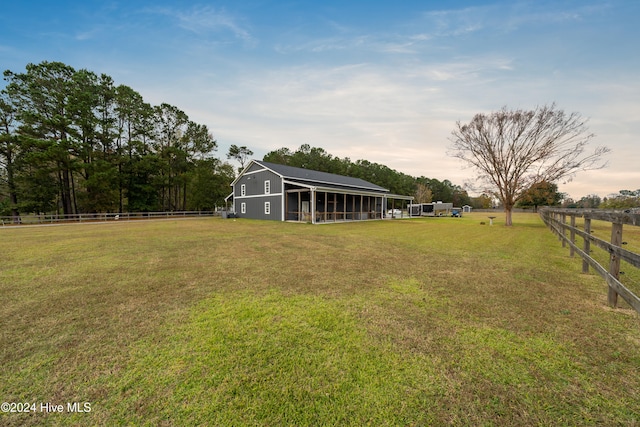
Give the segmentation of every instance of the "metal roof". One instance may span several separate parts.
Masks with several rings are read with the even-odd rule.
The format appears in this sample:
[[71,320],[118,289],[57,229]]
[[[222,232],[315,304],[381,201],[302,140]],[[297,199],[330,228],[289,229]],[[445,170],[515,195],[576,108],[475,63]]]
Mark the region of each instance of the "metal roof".
[[373,192],[388,193],[389,190],[361,179],[323,172],[262,161],[253,160],[253,162],[273,171],[287,180],[313,186],[322,187],[344,188],[345,187]]

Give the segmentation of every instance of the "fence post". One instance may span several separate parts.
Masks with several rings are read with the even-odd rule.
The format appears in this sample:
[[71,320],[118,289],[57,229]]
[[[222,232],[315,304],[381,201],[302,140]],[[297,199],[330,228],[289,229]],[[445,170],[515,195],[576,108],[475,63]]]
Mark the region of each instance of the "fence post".
[[[622,233],[623,223],[612,223],[611,239],[611,243],[613,246],[620,247],[622,240]],[[609,273],[619,281],[620,269],[620,258],[615,252],[611,252],[610,257]],[[610,285],[608,291],[608,302],[611,307],[616,307],[618,294]]]
[[556,225],[556,233],[558,237],[559,241],[562,241],[561,233],[562,228],[561,224],[562,220],[562,218],[561,214],[557,213],[556,213],[554,217]]
[[570,222],[571,227],[570,232],[570,240],[573,245],[570,245],[570,257],[574,257],[574,252],[575,236],[576,217],[575,215],[571,215]]
[[561,220],[562,224],[560,229],[561,231],[561,239],[563,249],[565,246],[566,248],[566,242],[564,237],[566,236],[565,232],[566,218],[566,214],[562,213],[564,214],[561,214]]
[[[584,231],[586,236],[584,240],[583,250],[587,256],[590,256],[590,241],[589,237],[591,232],[591,219],[585,216],[584,221]],[[582,273],[589,273],[589,264],[586,258],[583,260]]]

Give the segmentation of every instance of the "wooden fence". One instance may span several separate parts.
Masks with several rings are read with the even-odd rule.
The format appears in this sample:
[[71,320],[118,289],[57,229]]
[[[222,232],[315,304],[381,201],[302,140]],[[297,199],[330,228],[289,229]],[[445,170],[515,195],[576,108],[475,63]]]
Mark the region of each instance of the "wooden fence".
[[[617,211],[579,209],[563,209],[545,208],[540,210],[540,214],[544,222],[553,232],[559,236],[563,246],[569,245],[571,257],[577,252],[583,260],[582,272],[587,273],[591,265],[606,281],[608,285],[608,304],[616,308],[619,295],[633,308],[640,314],[640,298],[620,282],[620,262],[624,259],[632,268],[640,269],[640,255],[622,248],[627,242],[623,241],[623,225],[640,226],[640,214],[637,210]],[[607,222],[611,224],[611,241],[605,241],[592,235],[592,220],[598,220]],[[592,245],[609,253],[609,268],[605,268],[592,257]],[[576,218],[584,218],[583,230],[576,226]],[[576,243],[576,235],[582,239],[582,249]]]
[[120,221],[170,218],[209,216],[220,215],[220,212],[208,211],[176,211],[172,212],[140,212],[108,213],[90,213],[66,215],[60,214],[35,214],[23,215],[18,218],[10,217],[0,217],[0,226],[11,226],[60,223],[85,222],[97,222]]

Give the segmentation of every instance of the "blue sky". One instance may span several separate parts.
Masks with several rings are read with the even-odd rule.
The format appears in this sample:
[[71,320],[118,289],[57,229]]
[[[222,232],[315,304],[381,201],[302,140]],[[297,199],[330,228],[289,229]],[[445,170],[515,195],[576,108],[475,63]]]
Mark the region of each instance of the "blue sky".
[[22,72],[28,62],[57,61],[112,76],[117,84],[126,84],[141,93],[152,105],[167,102],[184,110],[194,121],[208,125],[219,144],[218,157],[224,158],[230,144],[247,145],[259,159],[268,152],[285,146],[293,150],[306,143],[338,156],[381,163],[407,174],[448,180],[461,185],[474,179],[474,173],[446,154],[455,121],[469,122],[475,113],[494,111],[503,107],[529,109],[554,102],[567,112],[578,112],[589,119],[589,130],[597,135],[591,144],[611,147],[607,169],[580,173],[571,182],[558,186],[575,199],[593,193],[601,195],[640,188],[640,3],[636,0],[516,1],[275,1],[263,0],[194,2],[180,1],[15,1],[3,5],[0,17],[0,55],[3,69]]

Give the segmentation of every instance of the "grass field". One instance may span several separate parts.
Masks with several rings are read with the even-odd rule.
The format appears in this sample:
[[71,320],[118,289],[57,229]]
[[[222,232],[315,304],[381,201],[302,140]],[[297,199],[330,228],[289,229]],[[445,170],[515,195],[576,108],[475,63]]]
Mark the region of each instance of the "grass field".
[[[0,229],[0,401],[35,404],[24,413],[0,413],[0,425],[271,425],[640,425],[640,320],[630,309],[608,309],[606,287],[599,275],[581,275],[581,260],[572,258],[535,214],[514,214],[514,227],[480,225],[484,214],[473,214],[460,218],[438,218],[317,225],[212,218],[10,229]],[[63,405],[63,413],[46,412],[55,405]]]

